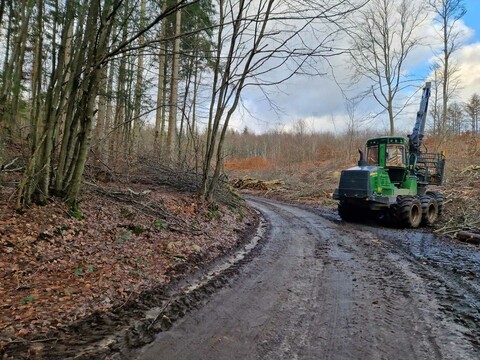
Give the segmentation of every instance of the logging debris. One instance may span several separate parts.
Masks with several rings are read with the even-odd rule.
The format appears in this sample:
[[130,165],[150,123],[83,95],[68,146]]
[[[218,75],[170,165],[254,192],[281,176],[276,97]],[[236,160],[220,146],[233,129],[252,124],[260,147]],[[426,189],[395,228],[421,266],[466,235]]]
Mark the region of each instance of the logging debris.
[[445,196],[443,222],[440,222],[435,232],[442,235],[446,235],[466,242],[480,244],[480,208],[478,205],[480,201],[480,166],[476,165],[470,165],[460,169],[453,169],[447,181],[446,189],[443,192]]
[[254,190],[267,191],[275,189],[283,188],[285,184],[283,181],[278,179],[266,181],[249,177],[245,177],[243,178],[239,178],[233,179],[230,183],[234,188],[244,190],[248,189],[249,190]]

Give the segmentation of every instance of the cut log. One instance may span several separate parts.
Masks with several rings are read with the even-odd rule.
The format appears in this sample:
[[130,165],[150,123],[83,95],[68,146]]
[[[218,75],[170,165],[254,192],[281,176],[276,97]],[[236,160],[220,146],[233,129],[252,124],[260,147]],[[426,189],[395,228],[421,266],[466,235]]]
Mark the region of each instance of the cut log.
[[466,231],[460,231],[456,234],[456,238],[462,241],[468,242],[469,243],[480,244],[480,234],[470,232]]

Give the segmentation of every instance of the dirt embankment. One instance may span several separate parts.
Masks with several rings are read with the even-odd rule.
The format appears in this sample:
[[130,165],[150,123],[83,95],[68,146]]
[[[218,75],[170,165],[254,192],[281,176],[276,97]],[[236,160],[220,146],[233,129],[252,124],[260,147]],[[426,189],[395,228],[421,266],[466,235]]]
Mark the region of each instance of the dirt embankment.
[[[93,340],[88,336],[83,339],[83,335],[101,336],[94,330],[98,324],[106,334],[143,308],[147,308],[152,301],[161,301],[166,286],[238,247],[255,225],[257,216],[239,200],[238,206],[212,206],[199,200],[194,194],[177,192],[165,187],[146,185],[99,184],[86,186],[81,199],[81,213],[72,213],[53,198],[48,206],[33,206],[22,213],[14,212],[13,188],[4,183],[0,190],[0,295],[2,300],[0,315],[0,354],[5,354],[5,359],[39,355],[47,349],[64,343]],[[128,312],[134,303],[136,311]]]

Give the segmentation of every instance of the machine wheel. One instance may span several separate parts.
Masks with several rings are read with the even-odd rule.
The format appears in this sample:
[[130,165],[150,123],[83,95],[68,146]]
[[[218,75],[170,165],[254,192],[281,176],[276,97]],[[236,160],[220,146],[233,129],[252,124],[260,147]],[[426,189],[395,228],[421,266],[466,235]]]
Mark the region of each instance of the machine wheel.
[[437,191],[427,191],[426,194],[432,197],[436,200],[438,207],[438,217],[440,217],[443,213],[443,206],[444,198],[443,194]]
[[420,224],[422,220],[422,206],[419,199],[415,197],[411,196],[403,196],[398,198],[396,216],[398,221],[401,226],[413,228],[417,228]]
[[338,205],[338,212],[342,220],[349,222],[354,222],[359,220],[359,212],[357,208],[342,201],[340,201]]
[[438,217],[439,209],[437,199],[429,195],[424,195],[420,197],[422,209],[422,225],[430,226],[434,224]]

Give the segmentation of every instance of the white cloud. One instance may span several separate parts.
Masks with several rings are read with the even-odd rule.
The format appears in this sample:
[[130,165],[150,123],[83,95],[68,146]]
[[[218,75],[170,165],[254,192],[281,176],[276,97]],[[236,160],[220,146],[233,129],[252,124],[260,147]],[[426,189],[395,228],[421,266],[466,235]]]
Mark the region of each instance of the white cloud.
[[458,73],[461,86],[461,88],[457,91],[461,101],[465,101],[474,93],[480,94],[480,41],[466,46],[460,49],[455,57],[457,62],[459,71]]
[[[331,132],[333,133],[345,130],[346,116],[334,116],[333,114],[329,116],[309,116],[301,120],[303,123],[304,130],[306,133],[325,132]],[[297,120],[286,123],[282,130],[292,132],[298,132],[300,127],[300,122],[301,121]]]
[[[249,109],[237,112],[231,122],[232,127],[241,130],[246,126],[257,133],[276,128],[295,131],[295,122],[303,119],[308,124],[309,128],[315,131],[343,131],[346,127],[347,117],[345,95],[331,76],[304,76],[293,77],[279,87],[264,87],[264,92],[254,87],[247,87],[242,95],[244,106]],[[438,41],[438,27],[430,15],[426,20],[421,32],[424,36],[423,41],[425,45],[416,49],[406,63],[405,72],[416,77],[418,87],[409,89],[403,94],[405,99],[413,95],[411,104],[397,119],[396,127],[401,132],[408,132],[413,125],[421,94],[419,90],[422,83],[421,77],[428,75],[430,66],[441,45]],[[455,57],[458,64],[461,87],[458,92],[459,101],[464,101],[475,92],[480,94],[480,43],[467,44],[457,52]],[[368,82],[364,80],[352,89],[348,89],[352,69],[346,56],[330,57],[330,64],[335,70],[335,77],[349,97],[369,88]],[[370,114],[379,112],[379,107],[371,95],[359,105],[357,117],[364,118]],[[383,132],[387,131],[388,127],[386,114],[380,114],[369,126]],[[458,26],[462,31],[462,42],[467,43],[473,36],[475,32],[462,21],[458,21]],[[329,67],[324,63],[323,68],[318,68],[319,72],[329,72]]]

